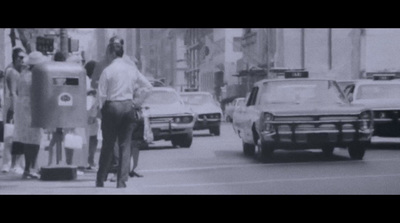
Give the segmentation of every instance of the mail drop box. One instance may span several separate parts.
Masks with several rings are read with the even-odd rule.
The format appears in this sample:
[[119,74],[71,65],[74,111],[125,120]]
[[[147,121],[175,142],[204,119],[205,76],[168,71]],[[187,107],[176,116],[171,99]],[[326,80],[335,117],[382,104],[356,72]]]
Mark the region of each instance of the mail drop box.
[[55,62],[51,61],[36,65],[33,69],[32,74],[32,92],[31,96],[32,118],[32,127],[47,128],[68,128],[85,127],[87,126],[86,95],[86,72],[80,64],[65,62]]

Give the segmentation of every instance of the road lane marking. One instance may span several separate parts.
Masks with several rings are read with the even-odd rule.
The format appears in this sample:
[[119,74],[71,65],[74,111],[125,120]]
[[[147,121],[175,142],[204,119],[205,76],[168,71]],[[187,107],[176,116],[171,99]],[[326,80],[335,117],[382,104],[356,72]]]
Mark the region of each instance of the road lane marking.
[[320,161],[314,162],[316,161],[308,162],[293,162],[271,163],[262,163],[242,164],[220,165],[208,166],[204,167],[182,167],[174,168],[152,169],[144,169],[140,171],[143,172],[182,172],[186,171],[207,170],[212,170],[230,168],[252,167],[259,166],[263,166],[294,165],[298,165],[315,164],[319,164],[324,163],[322,164],[351,163],[356,163],[354,162],[361,163],[375,162],[390,161],[400,161],[400,158],[382,158],[382,159],[360,160],[355,160],[333,161]]
[[235,185],[254,184],[271,183],[297,181],[297,182],[302,181],[323,180],[349,179],[362,178],[371,178],[392,177],[400,177],[400,173],[396,174],[374,175],[352,176],[348,176],[326,177],[318,177],[304,178],[276,179],[265,180],[249,181],[226,182],[216,183],[218,182],[210,183],[203,183],[181,184],[176,184],[154,185],[149,185],[145,187],[148,187],[156,188],[183,187],[191,187],[212,186],[222,186]]

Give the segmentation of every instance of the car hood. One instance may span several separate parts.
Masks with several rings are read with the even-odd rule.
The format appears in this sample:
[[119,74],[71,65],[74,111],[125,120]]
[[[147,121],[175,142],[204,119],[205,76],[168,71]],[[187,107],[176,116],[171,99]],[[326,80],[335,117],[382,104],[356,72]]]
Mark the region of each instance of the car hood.
[[146,109],[146,113],[150,116],[156,116],[173,115],[189,113],[192,114],[192,113],[188,107],[179,103],[175,103],[171,104],[165,105],[143,104],[143,106],[148,106],[148,109]]
[[193,113],[199,114],[214,113],[222,113],[222,109],[216,106],[208,105],[189,105],[189,107]]
[[358,115],[362,111],[367,109],[364,105],[336,104],[282,104],[272,106],[268,105],[262,106],[262,110],[265,112],[269,112],[275,115],[285,115],[289,116],[296,115],[311,115],[309,114],[316,115]]
[[351,104],[358,105],[363,105],[372,109],[372,110],[383,109],[399,109],[400,107],[400,99],[380,99],[378,100],[374,99],[365,99],[361,100],[353,101],[353,103]]

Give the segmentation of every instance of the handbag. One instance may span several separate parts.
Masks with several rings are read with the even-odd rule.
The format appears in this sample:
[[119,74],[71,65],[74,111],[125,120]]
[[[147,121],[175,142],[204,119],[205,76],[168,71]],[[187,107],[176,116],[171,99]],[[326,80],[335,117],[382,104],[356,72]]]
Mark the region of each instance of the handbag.
[[13,137],[14,131],[14,124],[9,123],[5,123],[7,124],[4,124],[4,141],[7,141],[8,139]]
[[64,142],[64,147],[67,148],[77,150],[81,150],[83,147],[83,141],[82,137],[73,133],[68,133],[65,135]]

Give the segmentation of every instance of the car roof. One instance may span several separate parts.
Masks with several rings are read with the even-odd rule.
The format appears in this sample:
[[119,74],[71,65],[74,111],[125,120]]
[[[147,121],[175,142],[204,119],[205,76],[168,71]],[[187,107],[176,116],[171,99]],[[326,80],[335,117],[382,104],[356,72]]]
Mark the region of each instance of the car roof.
[[355,84],[358,85],[371,84],[378,85],[383,84],[387,85],[388,84],[392,84],[399,85],[400,83],[400,81],[398,79],[392,80],[380,80],[364,79],[358,79],[360,80],[356,80]]
[[152,91],[168,91],[175,92],[177,91],[173,88],[171,87],[154,87],[153,86]]
[[199,91],[195,92],[180,92],[181,95],[201,95],[199,94],[206,95],[211,95],[211,93],[209,92],[202,91]]
[[335,81],[334,79],[324,78],[287,78],[285,79],[264,79],[257,82],[253,85],[261,85],[268,82],[280,82],[285,81],[289,82],[294,82],[302,80],[315,81]]

